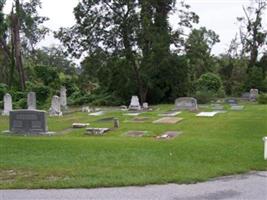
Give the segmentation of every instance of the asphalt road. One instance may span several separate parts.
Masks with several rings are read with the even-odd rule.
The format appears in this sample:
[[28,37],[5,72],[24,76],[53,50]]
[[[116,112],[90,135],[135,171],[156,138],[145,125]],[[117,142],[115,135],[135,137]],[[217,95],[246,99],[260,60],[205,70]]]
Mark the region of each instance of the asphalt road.
[[185,185],[186,184],[179,185],[175,184],[159,185],[152,185],[141,187],[130,187],[110,188],[88,189],[66,189],[58,190],[54,189],[46,190],[0,190],[0,199],[3,200],[88,200],[86,199],[95,200],[144,200],[211,200],[267,200],[267,171],[265,172],[252,172],[247,174],[241,175],[223,177],[211,180],[207,182]]

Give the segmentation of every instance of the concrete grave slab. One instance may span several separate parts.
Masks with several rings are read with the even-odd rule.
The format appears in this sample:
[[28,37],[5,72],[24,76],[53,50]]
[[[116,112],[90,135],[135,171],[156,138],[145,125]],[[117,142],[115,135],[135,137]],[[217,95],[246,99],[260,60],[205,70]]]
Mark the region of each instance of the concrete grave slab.
[[126,113],[122,115],[129,116],[138,116],[142,113],[140,112],[134,112],[130,113]]
[[220,112],[214,111],[212,112],[201,112],[195,116],[202,117],[213,117]]
[[174,131],[168,131],[166,132],[161,135],[156,137],[156,139],[162,140],[171,139],[178,136],[178,135],[182,134],[182,132]]
[[73,123],[72,126],[74,128],[84,128],[90,125],[89,123]]
[[175,124],[183,120],[183,118],[171,117],[165,117],[161,118],[157,120],[153,121],[153,123],[158,124]]
[[182,113],[179,111],[169,111],[164,113],[158,114],[158,116],[167,117],[174,117]]
[[125,135],[127,136],[134,137],[142,137],[148,132],[146,131],[129,131],[128,132],[127,131]]
[[109,117],[107,118],[102,118],[95,121],[97,122],[110,122],[114,120],[114,117]]
[[239,111],[244,109],[244,106],[242,105],[233,105],[233,107],[232,105],[230,109],[235,111]]
[[103,135],[107,132],[111,130],[110,128],[87,128],[86,130],[86,134],[89,135]]
[[104,114],[104,112],[102,111],[97,111],[99,112],[90,113],[89,116],[100,116]]

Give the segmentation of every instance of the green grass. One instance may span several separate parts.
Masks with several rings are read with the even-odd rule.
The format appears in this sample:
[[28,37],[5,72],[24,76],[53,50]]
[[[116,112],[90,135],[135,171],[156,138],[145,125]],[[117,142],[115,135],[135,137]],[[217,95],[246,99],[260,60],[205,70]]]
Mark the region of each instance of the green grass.
[[[175,125],[162,125],[150,123],[154,120],[159,118],[157,114],[171,109],[173,105],[161,105],[155,107],[155,111],[142,114],[141,117],[149,117],[150,119],[144,123],[137,123],[129,122],[132,117],[124,116],[122,111],[111,111],[101,117],[91,117],[84,113],[75,113],[60,117],[49,118],[48,122],[49,130],[58,133],[52,136],[17,136],[0,133],[0,188],[85,188],[152,184],[175,183],[191,183],[208,180],[210,178],[219,176],[245,172],[253,170],[267,170],[267,162],[263,160],[263,144],[262,137],[267,135],[267,105],[246,104],[244,111],[229,111],[224,114],[220,114],[212,118],[197,118],[194,113],[184,112],[180,115],[185,120]],[[116,117],[120,119],[120,128],[110,132],[104,136],[86,136],[83,129],[74,130],[70,129],[72,122],[84,122],[89,123],[94,127],[112,127],[112,122],[96,122],[96,120],[107,117]],[[158,141],[153,137],[170,130],[183,131],[182,135],[172,140],[164,141]],[[134,138],[123,135],[129,130],[147,130],[149,134],[142,138]],[[8,118],[0,116],[0,131],[8,130]]]

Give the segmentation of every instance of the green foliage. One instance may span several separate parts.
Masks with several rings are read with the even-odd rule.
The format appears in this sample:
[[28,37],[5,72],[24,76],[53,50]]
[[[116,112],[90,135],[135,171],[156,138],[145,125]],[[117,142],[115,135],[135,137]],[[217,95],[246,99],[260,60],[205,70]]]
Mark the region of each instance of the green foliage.
[[263,93],[259,95],[257,99],[257,100],[259,103],[260,104],[267,104],[267,94],[265,93],[266,94]]
[[256,88],[260,90],[261,91],[265,91],[267,86],[263,84],[266,82],[264,82],[265,78],[262,68],[256,67],[252,67],[254,68],[251,68],[248,74],[248,77],[246,83],[246,89],[248,90],[252,88]]
[[215,94],[214,92],[209,90],[204,89],[202,90],[196,91],[195,97],[197,100],[199,104],[205,104],[209,103],[215,98]]
[[207,73],[202,75],[201,76],[197,81],[196,84],[197,90],[205,90],[205,89],[212,92],[217,93],[222,86],[222,82],[219,76],[215,74],[211,73]]
[[49,66],[45,66],[39,65],[34,68],[35,70],[36,78],[41,80],[44,84],[44,85],[48,86],[48,85],[50,86],[59,88],[60,86],[60,82],[59,75],[56,68]]
[[7,94],[8,86],[6,84],[2,83],[0,83],[0,100],[2,100],[5,94],[6,92]]

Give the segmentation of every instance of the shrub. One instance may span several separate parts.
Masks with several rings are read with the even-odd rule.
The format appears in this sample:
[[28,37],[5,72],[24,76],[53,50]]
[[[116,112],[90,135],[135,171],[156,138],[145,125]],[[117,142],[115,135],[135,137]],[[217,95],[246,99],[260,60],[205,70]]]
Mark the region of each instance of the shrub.
[[0,83],[0,100],[2,100],[5,94],[6,92],[7,94],[7,88],[8,88],[6,84]]
[[203,104],[209,103],[209,102],[215,98],[215,96],[214,92],[206,90],[199,90],[201,91],[197,91],[195,97],[198,101],[198,103]]
[[222,88],[222,82],[219,76],[213,73],[206,73],[201,76],[196,83],[197,84],[196,87],[197,91],[203,91],[207,90],[216,93]]
[[261,94],[260,94],[257,99],[258,101],[258,103],[263,104],[267,104],[267,94],[263,94],[265,93]]

